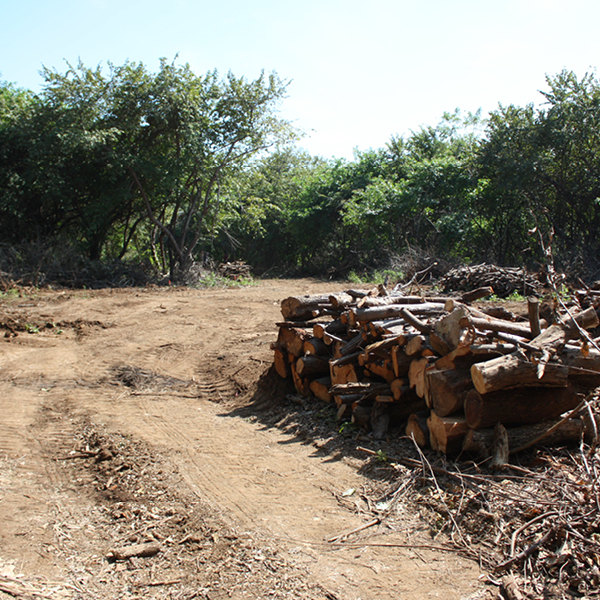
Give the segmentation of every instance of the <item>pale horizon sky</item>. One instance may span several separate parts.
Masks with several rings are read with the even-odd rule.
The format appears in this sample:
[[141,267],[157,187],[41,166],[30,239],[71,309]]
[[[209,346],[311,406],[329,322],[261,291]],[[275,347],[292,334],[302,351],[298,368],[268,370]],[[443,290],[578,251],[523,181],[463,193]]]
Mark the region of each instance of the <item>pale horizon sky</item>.
[[500,104],[541,104],[546,75],[554,75],[566,68],[580,76],[595,69],[600,61],[600,37],[596,31],[600,18],[600,1],[572,0],[568,3],[551,0],[422,0],[418,2],[403,0],[305,0],[299,4],[280,0],[213,0],[172,0],[163,3],[156,0],[0,0],[2,26],[0,38],[0,79],[39,92],[43,81],[38,71],[44,66],[65,72],[66,61],[77,64],[79,58],[88,68],[107,63],[142,62],[152,71],[157,71],[160,57],[189,64],[198,75],[213,69],[254,80],[262,71],[276,71],[290,86],[280,114],[308,134],[299,144],[314,155],[351,159],[355,148],[362,151],[384,147],[393,135],[407,135],[425,125],[436,125],[446,111],[474,112],[481,108],[484,116]]

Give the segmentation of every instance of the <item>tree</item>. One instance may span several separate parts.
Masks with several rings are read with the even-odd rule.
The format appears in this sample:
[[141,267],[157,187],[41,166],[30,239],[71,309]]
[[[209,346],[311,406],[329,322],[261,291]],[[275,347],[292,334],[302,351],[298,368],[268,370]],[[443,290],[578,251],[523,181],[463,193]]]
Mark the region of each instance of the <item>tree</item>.
[[[155,257],[166,253],[172,276],[187,270],[194,260],[194,253],[209,224],[211,213],[218,213],[219,187],[253,155],[264,151],[291,134],[291,129],[286,122],[276,117],[276,109],[285,92],[285,85],[274,73],[266,77],[264,73],[252,82],[229,73],[222,81],[215,70],[199,77],[194,74],[188,65],[178,66],[162,59],[158,73],[150,74],[142,64],[127,63],[119,68],[109,64],[109,75],[105,78],[100,69],[92,70],[80,64],[63,74],[45,70],[46,86],[43,98],[56,109],[66,106],[68,115],[73,117],[68,128],[75,147],[88,149],[97,157],[102,157],[105,178],[116,182],[109,200],[92,205],[98,211],[93,217],[108,216],[103,222],[96,219],[99,243],[105,240],[110,226],[117,220],[131,224],[124,235],[127,240],[141,221],[131,214],[140,210],[135,201],[141,199],[146,217],[149,221]],[[123,186],[124,174],[138,192],[131,194],[131,185]]]
[[563,71],[556,76],[546,78],[550,90],[542,93],[547,103],[536,109],[532,104],[524,108],[513,106],[501,107],[491,115],[486,138],[479,152],[480,177],[486,182],[485,191],[479,198],[478,209],[486,216],[489,239],[499,262],[545,261],[537,236],[528,236],[528,231],[536,230],[537,234],[553,233],[555,255],[564,257],[565,262],[574,260],[576,254],[584,252],[591,256],[597,255],[600,247],[600,86],[595,76],[587,74],[579,80],[573,72]]

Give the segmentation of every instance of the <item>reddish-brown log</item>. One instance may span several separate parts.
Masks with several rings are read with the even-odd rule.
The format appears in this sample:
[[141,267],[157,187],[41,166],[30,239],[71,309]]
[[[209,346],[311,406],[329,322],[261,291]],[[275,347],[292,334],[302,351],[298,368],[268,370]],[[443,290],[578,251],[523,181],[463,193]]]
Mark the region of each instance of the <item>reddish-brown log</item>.
[[406,435],[414,440],[420,448],[425,448],[429,446],[430,433],[427,424],[427,420],[430,414],[429,411],[423,411],[416,413],[409,415],[405,431]]
[[580,399],[573,386],[569,385],[562,388],[516,388],[494,392],[482,395],[476,390],[470,390],[465,399],[464,410],[469,427],[475,429],[493,427],[498,421],[507,426],[530,424],[553,419],[577,406]]
[[430,434],[430,443],[432,448],[437,451],[447,454],[458,452],[462,449],[463,440],[468,428],[465,418],[461,416],[439,417],[432,412],[427,422]]

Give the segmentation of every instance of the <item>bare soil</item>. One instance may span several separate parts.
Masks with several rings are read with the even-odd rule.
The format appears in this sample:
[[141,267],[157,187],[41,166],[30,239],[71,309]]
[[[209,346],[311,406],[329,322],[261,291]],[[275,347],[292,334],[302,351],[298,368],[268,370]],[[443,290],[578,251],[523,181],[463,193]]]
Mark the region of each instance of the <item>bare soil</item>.
[[[5,296],[0,303],[0,467],[0,598],[114,599],[153,598],[278,598],[347,600],[484,597],[477,563],[454,553],[436,550],[430,527],[411,507],[398,503],[380,519],[374,498],[385,488],[401,485],[401,472],[372,460],[373,456],[345,452],[334,409],[318,401],[300,401],[270,369],[280,301],[290,295],[330,292],[345,286],[306,280],[274,280],[243,288],[208,290],[154,288],[87,291],[43,291],[21,296]],[[116,560],[122,550],[151,542],[153,555]]]

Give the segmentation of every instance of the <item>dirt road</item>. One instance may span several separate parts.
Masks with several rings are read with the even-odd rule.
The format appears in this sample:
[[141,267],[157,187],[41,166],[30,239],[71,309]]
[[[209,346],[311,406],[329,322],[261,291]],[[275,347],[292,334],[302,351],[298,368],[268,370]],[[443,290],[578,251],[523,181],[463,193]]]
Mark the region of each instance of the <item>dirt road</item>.
[[[359,491],[372,483],[361,471],[361,459],[339,456],[318,439],[298,435],[279,412],[253,410],[263,395],[272,401],[281,393],[276,380],[266,378],[282,297],[336,290],[336,285],[307,281],[275,280],[244,288],[209,290],[169,289],[78,291],[47,291],[21,297],[7,295],[0,303],[0,323],[4,323],[0,355],[0,597],[99,598],[242,598],[379,599],[464,598],[477,592],[479,569],[471,560],[426,548],[428,539],[416,516],[397,506],[395,518],[346,539],[360,544],[330,544],[326,540],[368,524],[374,517],[364,510]],[[153,542],[160,550],[152,556],[110,562],[111,550]],[[327,408],[314,404],[308,411],[330,420]]]

